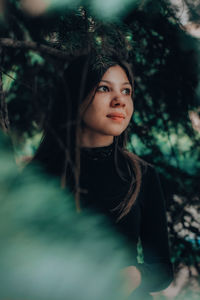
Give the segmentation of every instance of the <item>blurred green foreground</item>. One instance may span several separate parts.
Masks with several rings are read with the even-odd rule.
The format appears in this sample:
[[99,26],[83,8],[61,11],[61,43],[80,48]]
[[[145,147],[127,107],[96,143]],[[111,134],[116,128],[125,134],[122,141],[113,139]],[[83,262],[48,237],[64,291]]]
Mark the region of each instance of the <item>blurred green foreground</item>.
[[0,253],[0,299],[46,299],[51,300],[72,299],[100,299],[124,299],[120,286],[120,270],[126,262],[126,253],[121,240],[108,227],[107,221],[101,217],[84,213],[76,214],[73,199],[60,189],[58,183],[49,178],[42,177],[38,172],[27,169],[21,175],[14,161],[8,141],[1,137],[0,142],[0,187],[1,191],[0,198],[0,242],[1,246]]

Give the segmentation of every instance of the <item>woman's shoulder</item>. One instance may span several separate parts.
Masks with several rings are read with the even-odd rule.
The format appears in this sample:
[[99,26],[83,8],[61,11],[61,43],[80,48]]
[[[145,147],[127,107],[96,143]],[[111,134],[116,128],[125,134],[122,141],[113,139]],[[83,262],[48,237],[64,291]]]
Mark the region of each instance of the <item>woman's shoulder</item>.
[[160,182],[160,178],[158,172],[158,167],[155,165],[143,159],[137,155],[129,151],[125,150],[126,155],[134,162],[134,164],[138,166],[140,170],[141,178],[141,189],[144,189],[151,190],[156,186],[157,188],[161,186]]
[[157,167],[153,164],[146,161],[140,158],[139,159],[139,163],[141,168],[142,176],[146,178],[148,178],[152,176],[158,176],[158,174]]
[[140,157],[134,153],[127,150],[125,150],[123,151],[125,155],[126,155],[130,158],[136,163],[138,164],[141,170],[142,175],[147,176],[151,174],[151,173],[155,173],[156,171],[156,166],[153,164],[148,162]]
[[144,160],[140,158],[138,158],[141,170],[141,182],[140,193],[144,199],[143,200],[147,201],[147,199],[150,204],[150,198],[154,203],[159,202],[163,202],[164,197],[163,192],[162,186],[157,166]]

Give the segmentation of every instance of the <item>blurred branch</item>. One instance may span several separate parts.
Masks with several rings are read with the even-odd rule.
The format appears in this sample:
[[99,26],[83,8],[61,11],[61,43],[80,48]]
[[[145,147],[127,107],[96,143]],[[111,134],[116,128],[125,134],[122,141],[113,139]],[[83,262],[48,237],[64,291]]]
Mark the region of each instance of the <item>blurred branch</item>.
[[162,119],[164,127],[165,127],[166,132],[168,136],[168,140],[170,145],[171,150],[171,154],[174,159],[176,162],[176,167],[179,168],[179,161],[174,148],[172,141],[171,142],[170,129],[168,123],[168,121],[163,117]]
[[[8,114],[7,105],[5,101],[5,96],[3,90],[2,71],[1,73],[0,71],[0,126],[3,130],[4,132],[8,132],[9,128],[9,121]],[[0,47],[0,54],[2,50]]]
[[35,42],[27,41],[21,41],[15,40],[8,38],[1,38],[0,41],[0,46],[2,47],[20,49],[29,49],[34,50],[47,54],[52,55],[58,58],[65,59],[69,59],[72,57],[69,55],[64,51],[59,50],[51,47],[49,46],[39,44]]
[[30,90],[33,91],[33,88],[29,85],[20,80],[15,78],[1,68],[0,69],[1,74],[4,74],[11,79],[15,81],[18,81],[19,82],[24,86]]

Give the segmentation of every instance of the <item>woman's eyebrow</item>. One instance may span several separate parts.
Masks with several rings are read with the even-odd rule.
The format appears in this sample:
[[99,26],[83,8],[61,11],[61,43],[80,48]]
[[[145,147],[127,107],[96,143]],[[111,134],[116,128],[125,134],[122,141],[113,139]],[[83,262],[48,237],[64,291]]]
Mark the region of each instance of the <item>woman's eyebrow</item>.
[[[100,82],[104,82],[107,83],[112,84],[113,82],[106,80],[100,80]],[[128,85],[126,84],[131,85],[130,82],[125,82],[121,84],[124,85]]]

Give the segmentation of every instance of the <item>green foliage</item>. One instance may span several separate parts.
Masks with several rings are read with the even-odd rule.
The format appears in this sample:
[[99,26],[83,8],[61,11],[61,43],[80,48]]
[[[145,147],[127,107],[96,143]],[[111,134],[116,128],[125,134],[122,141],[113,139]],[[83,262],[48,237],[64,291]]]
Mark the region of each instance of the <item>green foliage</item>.
[[110,21],[113,20],[117,20],[123,16],[127,14],[127,12],[131,9],[133,9],[142,1],[138,0],[123,0],[125,1],[117,0],[108,0],[110,1],[104,0],[92,0],[90,1],[89,2],[89,7],[92,13],[93,14],[97,15],[98,18]]

